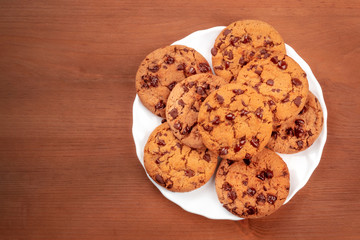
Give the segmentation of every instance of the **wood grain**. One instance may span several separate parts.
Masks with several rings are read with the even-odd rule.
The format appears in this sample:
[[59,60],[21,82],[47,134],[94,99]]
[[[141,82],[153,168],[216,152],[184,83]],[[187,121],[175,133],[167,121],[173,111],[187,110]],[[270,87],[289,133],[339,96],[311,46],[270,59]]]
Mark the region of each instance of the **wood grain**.
[[[356,0],[340,1],[239,1],[232,3],[217,1],[146,1],[142,0],[68,1],[13,1],[0,1],[0,239],[235,239],[360,239],[360,227],[360,173],[360,132],[359,83],[360,2]],[[197,30],[227,24],[239,19],[259,19],[269,22],[281,33],[286,42],[295,49],[309,64],[322,87],[329,112],[327,141],[321,162],[308,183],[291,201],[276,213],[263,219],[238,221],[215,221],[186,212],[163,197],[147,178],[137,159],[131,134],[132,118],[132,103],[135,97],[134,78],[139,63],[150,51],[173,42]]]

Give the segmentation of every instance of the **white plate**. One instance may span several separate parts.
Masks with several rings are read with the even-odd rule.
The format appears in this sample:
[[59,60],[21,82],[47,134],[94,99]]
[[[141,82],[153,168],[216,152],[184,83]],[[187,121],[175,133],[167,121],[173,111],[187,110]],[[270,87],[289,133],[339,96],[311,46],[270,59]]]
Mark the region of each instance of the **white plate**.
[[[316,79],[307,63],[290,46],[286,45],[287,54],[295,60],[302,68],[306,72],[309,83],[310,90],[320,101],[324,116],[324,123],[322,131],[319,137],[311,147],[304,151],[296,154],[279,154],[286,163],[290,172],[290,192],[284,204],[288,202],[307,182],[320,161],[322,153],[327,137],[327,111],[320,85]],[[174,193],[158,185],[148,176],[149,178],[164,196],[181,207],[186,211],[204,216],[211,219],[241,220],[242,219],[232,214],[222,207],[219,201],[215,189],[214,176],[209,182],[199,189],[185,193]],[[137,95],[133,105],[133,126],[132,131],[136,148],[136,152],[140,162],[144,166],[143,155],[145,145],[150,134],[157,126],[161,124],[161,118],[153,114],[143,106]],[[212,60],[210,51],[214,44],[216,38],[224,27],[221,26],[195,32],[180,40],[172,44],[184,45],[195,49],[203,55],[211,65]]]

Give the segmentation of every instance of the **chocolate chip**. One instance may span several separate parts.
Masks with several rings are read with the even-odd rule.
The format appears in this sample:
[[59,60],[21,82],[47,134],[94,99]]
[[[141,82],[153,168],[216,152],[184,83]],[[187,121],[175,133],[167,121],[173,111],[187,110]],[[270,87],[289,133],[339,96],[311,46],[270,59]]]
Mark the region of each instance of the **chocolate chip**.
[[222,66],[215,66],[214,69],[223,70],[225,68]]
[[232,191],[228,192],[228,198],[230,198],[233,202],[237,197],[237,195],[235,191]]
[[252,215],[256,213],[256,208],[255,208],[251,206],[246,207],[248,208],[247,213],[248,215]]
[[169,113],[172,117],[174,120],[178,115],[178,110],[175,108],[173,108]]
[[191,130],[189,126],[186,126],[181,132],[182,135],[186,135],[190,133],[190,129]]
[[199,111],[198,108],[197,110],[195,106],[191,106],[191,110],[195,112],[199,112]]
[[195,82],[189,82],[186,86],[190,88],[192,88],[195,84]]
[[309,130],[308,133],[309,136],[313,136],[313,132],[312,134],[311,130]]
[[195,176],[195,172],[193,170],[189,169],[187,169],[186,171],[185,169],[185,174],[187,177],[191,177]]
[[164,185],[165,183],[161,175],[157,174],[156,173],[155,179],[158,183]]
[[178,99],[178,104],[183,107],[185,106],[185,102],[181,99],[179,101]]
[[235,37],[230,39],[230,44],[234,46],[236,45],[234,44],[240,40],[240,38],[239,37]]
[[164,123],[168,121],[166,119],[162,119],[161,123]]
[[236,144],[234,150],[234,152],[239,152],[242,148],[246,142],[246,140],[245,136],[241,138],[239,142],[239,143]]
[[217,48],[221,48],[219,47],[225,42],[221,41],[217,44]]
[[241,102],[242,100],[242,105],[245,107],[249,106],[246,104],[245,103],[242,99]]
[[246,61],[245,60],[242,56],[239,60],[239,64],[242,66],[246,65],[248,62]]
[[249,112],[247,110],[243,109],[240,111],[240,116],[243,116],[248,114]]
[[302,150],[303,145],[303,141],[300,140],[296,142],[300,150],[301,148]]
[[268,169],[265,171],[265,177],[269,179],[273,178],[273,171],[272,171]]
[[254,136],[253,136],[250,142],[253,147],[258,148],[259,146],[259,139],[258,139]]
[[175,129],[180,130],[182,129],[182,126],[181,122],[177,121],[176,121],[173,126]]
[[161,163],[159,159],[159,158],[155,160],[156,165],[157,164],[160,164]]
[[246,35],[245,35],[241,41],[241,42],[245,44],[250,42],[252,40],[250,36]]
[[215,116],[213,120],[210,122],[214,125],[219,125],[220,121],[220,117],[219,116]]
[[225,115],[225,118],[228,120],[233,121],[235,119],[235,115],[231,113],[229,113]]
[[207,153],[205,153],[203,157],[204,160],[208,162],[210,162],[211,159],[209,154]]
[[261,174],[256,175],[256,177],[263,181],[265,180],[266,176],[265,177],[265,172],[263,171],[261,172],[259,173]]
[[305,131],[300,127],[296,127],[294,128],[295,136],[298,138],[302,137],[305,133]]
[[162,101],[164,100],[160,100],[155,106],[155,109],[164,109],[166,106],[164,102]]
[[213,130],[213,126],[212,128],[210,125],[207,125],[203,126],[203,129],[206,131],[211,132],[209,131]]
[[243,185],[247,186],[248,182],[247,180],[243,180],[242,183]]
[[222,186],[222,188],[226,191],[231,191],[232,189],[232,185],[227,182],[225,182]]
[[267,85],[272,86],[274,85],[274,81],[272,79],[268,79],[266,83]]
[[273,100],[269,100],[268,102],[269,106],[275,105],[275,102]]
[[277,197],[273,195],[269,194],[267,194],[267,202],[271,204],[274,204],[277,199]]
[[297,78],[292,78],[291,81],[294,86],[298,86],[302,85],[302,82]]
[[157,76],[151,76],[150,79],[150,85],[154,87],[157,87],[158,85],[158,80],[159,80]]
[[243,162],[248,166],[249,166],[251,162],[250,159],[245,159],[247,158],[243,159]]
[[289,102],[289,94],[287,94],[287,96],[280,102],[284,103]]
[[225,29],[223,33],[224,36],[226,36],[232,31],[229,29]]
[[264,195],[261,193],[256,197],[256,203],[265,203],[266,199]]
[[224,147],[219,150],[219,155],[227,155],[228,153],[228,147]]
[[159,139],[157,143],[159,146],[165,146],[166,144],[164,140],[160,139]]
[[294,103],[298,108],[301,104],[301,101],[302,97],[298,96],[294,99]]
[[231,60],[233,59],[233,55],[232,51],[229,51],[228,54],[228,59]]
[[249,196],[254,196],[256,194],[256,190],[253,188],[248,188],[247,193]]
[[150,86],[146,83],[143,83],[141,86],[141,88],[145,88],[148,89],[149,87]]
[[217,94],[216,93],[216,97],[215,95],[217,101],[221,104],[224,102],[224,99],[221,95]]
[[294,132],[292,128],[290,128],[292,127],[288,128],[285,130],[286,134],[290,136],[294,136]]
[[271,137],[272,136],[276,141],[278,134],[276,131],[272,131]]
[[173,186],[173,182],[170,180],[167,181],[170,182],[166,187],[167,189],[171,189]]
[[264,42],[264,46],[267,47],[269,45],[271,47],[275,46],[274,45],[273,41],[269,40],[265,40]]
[[207,102],[206,104],[207,108],[207,112],[210,112],[216,108],[212,108]]
[[214,56],[216,56],[218,51],[217,50],[214,46],[211,50],[211,54]]
[[262,119],[263,117],[263,109],[259,107],[259,108],[256,109],[255,114],[259,119]]
[[183,87],[184,92],[188,92],[189,90],[184,84]]
[[206,63],[199,63],[199,69],[201,73],[205,73],[210,71],[211,70],[210,66]]
[[296,119],[295,122],[296,125],[301,126],[305,124],[305,121],[301,119]]
[[307,111],[307,109],[304,105],[304,108],[300,111],[299,115],[301,115]]
[[280,60],[277,65],[280,69],[285,70],[287,69],[287,64],[284,60]]
[[174,88],[177,83],[178,82],[173,82],[171,83],[167,86],[170,91]]
[[227,160],[227,164],[230,166],[235,162],[232,160]]
[[277,56],[275,56],[270,59],[272,63],[277,64],[279,61]]
[[237,94],[235,95],[240,95],[244,93],[246,91],[239,89],[233,89],[233,93]]
[[256,68],[255,73],[260,76],[263,70],[261,69],[257,69]]
[[197,94],[202,95],[206,94],[205,90],[201,87],[199,87],[201,86],[197,87],[196,92]]
[[203,83],[202,87],[205,89],[209,90],[210,89],[210,85],[206,83]]
[[159,70],[159,66],[156,65],[152,67],[148,67],[148,70],[154,73],[158,71]]
[[164,62],[167,64],[171,65],[172,64],[176,61],[175,60],[173,57],[169,56],[168,55]]
[[229,61],[225,61],[224,63],[225,67],[225,69],[228,69],[230,65],[230,62]]
[[177,67],[177,70],[181,71],[185,69],[186,65],[185,63],[181,63],[183,64],[179,64]]
[[192,75],[196,74],[196,69],[192,67],[190,67],[188,73]]

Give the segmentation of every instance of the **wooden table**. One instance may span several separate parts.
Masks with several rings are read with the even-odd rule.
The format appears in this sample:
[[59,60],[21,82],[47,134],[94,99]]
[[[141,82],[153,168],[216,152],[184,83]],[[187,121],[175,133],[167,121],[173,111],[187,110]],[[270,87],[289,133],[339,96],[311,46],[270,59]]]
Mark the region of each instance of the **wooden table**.
[[[122,0],[88,1],[3,1],[0,6],[0,239],[360,239],[360,173],[360,111],[359,102],[360,84],[360,1],[298,1],[293,3],[283,0],[275,1],[248,1],[226,4],[219,1],[126,1]],[[270,23],[280,32],[287,43],[294,48],[308,62],[322,87],[329,112],[328,127],[328,138],[320,164],[306,186],[286,206],[271,216],[257,220],[231,221],[214,221],[187,212],[165,198],[147,178],[137,159],[131,133],[132,119],[132,104],[135,96],[134,77],[139,63],[150,51],[171,43],[197,30],[228,24],[238,19],[259,19]]]

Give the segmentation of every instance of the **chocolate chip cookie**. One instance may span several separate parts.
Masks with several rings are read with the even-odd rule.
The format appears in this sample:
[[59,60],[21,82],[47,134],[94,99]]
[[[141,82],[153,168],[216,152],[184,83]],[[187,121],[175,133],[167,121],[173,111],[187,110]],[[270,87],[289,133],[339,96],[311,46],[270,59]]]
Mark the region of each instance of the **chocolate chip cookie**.
[[245,158],[250,158],[265,147],[271,135],[272,129],[272,115],[263,96],[250,87],[245,86],[238,84],[227,84],[212,92],[205,100],[201,106],[198,117],[199,132],[201,134],[204,145],[210,150],[217,153],[223,157],[234,160],[241,160]]
[[262,59],[255,59],[246,66],[240,70],[236,82],[245,85],[252,87],[266,98],[271,110],[274,115],[273,121],[274,125],[278,125],[287,120],[297,115],[304,106],[309,90],[308,81],[306,77],[306,74],[298,64],[289,56],[280,57],[282,54],[273,53],[272,58]]
[[289,193],[290,184],[289,177],[289,172],[286,163],[274,152],[268,149],[264,149],[250,160],[238,161],[238,162],[224,159],[221,163],[216,174],[215,181],[217,195],[220,201],[226,209],[235,215],[244,218],[257,218],[266,216],[271,214],[281,207],[285,201]]
[[[244,20],[235,22],[226,27],[219,35],[216,40],[214,46],[211,50],[213,67],[216,74],[231,82],[237,78],[239,70],[248,64],[252,60],[256,58],[261,58],[265,59],[269,58],[274,51],[285,54],[286,52],[284,42],[279,33],[270,25],[264,22],[255,20]],[[284,56],[278,56],[281,58]]]
[[140,65],[136,75],[136,90],[139,97],[145,107],[158,116],[165,118],[165,111],[167,99],[170,92],[175,86],[179,82],[188,77],[200,73],[211,73],[211,69],[205,58],[199,53],[193,49],[185,46],[178,45],[174,45],[158,49],[147,55]]
[[166,117],[168,123],[175,136],[183,143],[192,148],[204,148],[201,137],[198,131],[197,120],[200,107],[202,103],[211,92],[223,85],[228,83],[220,77],[209,74],[197,74],[187,78],[176,85],[170,94],[167,102]]
[[302,151],[308,148],[313,144],[320,134],[322,129],[323,123],[323,114],[321,106],[317,98],[316,98],[310,91],[305,105],[299,114],[295,117],[289,120],[278,126],[276,126],[272,133],[272,137],[271,137],[267,146],[268,148],[280,153],[294,153]]
[[145,146],[144,153],[144,163],[146,170],[150,177],[160,185],[174,192],[185,192],[193,190],[202,186],[210,179],[216,169],[217,161],[217,155],[212,153],[206,149],[195,150],[181,143],[172,133],[167,123],[163,123],[154,130],[150,136]]

